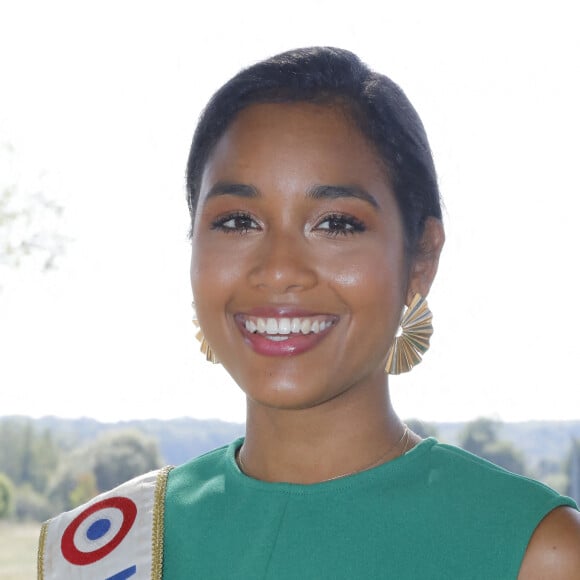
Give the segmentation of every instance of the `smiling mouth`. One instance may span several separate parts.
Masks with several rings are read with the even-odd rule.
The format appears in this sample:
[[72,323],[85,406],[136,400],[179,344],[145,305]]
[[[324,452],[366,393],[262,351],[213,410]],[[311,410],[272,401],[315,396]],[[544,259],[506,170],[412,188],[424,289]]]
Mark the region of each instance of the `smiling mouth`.
[[282,317],[278,318],[272,317],[259,317],[245,316],[243,320],[243,324],[246,331],[252,334],[259,334],[272,341],[279,342],[288,340],[294,336],[313,334],[319,334],[328,329],[336,323],[337,317],[320,315],[321,316],[299,317]]

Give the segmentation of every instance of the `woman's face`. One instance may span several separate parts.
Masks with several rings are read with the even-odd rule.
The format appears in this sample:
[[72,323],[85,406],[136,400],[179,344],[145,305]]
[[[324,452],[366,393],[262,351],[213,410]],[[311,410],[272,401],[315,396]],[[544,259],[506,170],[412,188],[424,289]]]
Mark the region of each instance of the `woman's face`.
[[384,365],[409,291],[422,289],[413,286],[413,271],[405,262],[402,221],[389,181],[371,145],[339,108],[303,103],[254,105],[242,111],[219,141],[205,166],[193,229],[191,273],[193,293],[201,328],[218,358],[253,403],[271,407],[293,409],[314,407],[346,393],[354,394],[385,386]]

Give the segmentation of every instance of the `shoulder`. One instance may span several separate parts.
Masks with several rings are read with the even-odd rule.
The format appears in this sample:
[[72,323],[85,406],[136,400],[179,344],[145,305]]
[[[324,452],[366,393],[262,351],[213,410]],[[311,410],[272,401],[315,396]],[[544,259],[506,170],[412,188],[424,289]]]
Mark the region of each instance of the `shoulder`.
[[[580,580],[580,515],[571,499],[561,495],[542,483],[507,471],[487,461],[453,446],[438,444],[433,449],[433,460],[436,467],[445,466],[449,474],[448,481],[453,479],[460,488],[468,485],[485,507],[483,517],[493,517],[499,525],[496,529],[497,535],[506,534],[505,541],[510,541],[512,548],[521,554],[520,580]],[[517,536],[521,541],[521,548],[512,542]]]
[[553,510],[543,519],[534,532],[525,554],[518,578],[520,580],[539,580],[547,578],[551,580],[580,580],[580,513],[571,507],[562,506]]
[[173,495],[181,490],[186,494],[192,493],[194,489],[199,489],[208,483],[223,478],[226,473],[232,471],[235,461],[235,450],[241,445],[242,439],[237,439],[231,443],[203,454],[173,469],[170,474],[168,484],[168,496],[173,497]]
[[475,494],[479,500],[487,502],[488,509],[498,508],[503,514],[502,519],[507,520],[512,513],[516,518],[524,518],[533,523],[532,531],[544,517],[555,508],[562,506],[576,507],[573,500],[558,493],[543,483],[522,475],[516,474],[459,448],[449,445],[436,443],[431,450],[430,467],[431,471],[439,472],[442,483],[448,489],[457,490],[458,496]]
[[236,448],[241,445],[243,438],[239,438],[227,444],[204,453],[180,465],[173,470],[172,476],[185,472],[194,471],[202,471],[206,470],[219,469],[227,463],[229,457],[235,455]]
[[513,473],[487,460],[455,446],[436,442],[431,448],[430,459],[430,465],[432,469],[441,469],[443,473],[448,473],[450,478],[458,478],[458,481],[473,478],[479,491],[484,491],[485,486],[492,486],[494,494],[502,487],[507,490],[526,491],[542,495],[546,493],[557,495],[550,488],[539,482],[521,475]]
[[494,494],[503,489],[507,492],[511,491],[517,494],[522,494],[522,501],[528,501],[531,496],[536,496],[540,499],[555,498],[562,498],[559,494],[544,484],[540,482],[522,475],[514,473],[460,448],[446,444],[436,443],[431,449],[431,468],[439,468],[443,471],[449,473],[449,478],[456,478],[459,482],[464,479],[473,478],[477,490],[482,493],[487,489]]

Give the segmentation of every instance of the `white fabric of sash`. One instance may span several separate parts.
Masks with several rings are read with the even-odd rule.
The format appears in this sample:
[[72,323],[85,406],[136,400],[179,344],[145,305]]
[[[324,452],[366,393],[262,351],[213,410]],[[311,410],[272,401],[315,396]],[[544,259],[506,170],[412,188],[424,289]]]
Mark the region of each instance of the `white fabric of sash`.
[[151,580],[155,545],[153,541],[154,513],[161,508],[155,506],[156,490],[159,477],[163,470],[157,470],[135,478],[73,510],[62,514],[45,523],[44,538],[41,542],[39,557],[39,580]]

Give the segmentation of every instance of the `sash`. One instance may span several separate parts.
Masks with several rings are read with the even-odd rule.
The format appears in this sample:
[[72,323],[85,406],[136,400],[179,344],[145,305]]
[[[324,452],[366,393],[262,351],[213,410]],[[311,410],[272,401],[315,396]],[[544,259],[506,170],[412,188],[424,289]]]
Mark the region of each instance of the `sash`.
[[166,467],[137,477],[71,511],[62,514],[44,523],[41,529],[38,556],[38,580],[162,580],[164,507],[167,476],[172,467]]

